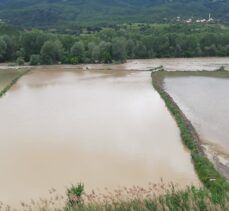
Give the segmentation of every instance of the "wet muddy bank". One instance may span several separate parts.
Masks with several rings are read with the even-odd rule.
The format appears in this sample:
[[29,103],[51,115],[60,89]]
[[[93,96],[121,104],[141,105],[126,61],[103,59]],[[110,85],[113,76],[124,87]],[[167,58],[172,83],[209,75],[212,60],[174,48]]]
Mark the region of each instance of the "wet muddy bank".
[[[192,155],[192,159],[197,173],[200,179],[207,188],[214,192],[215,190],[219,191],[229,191],[228,183],[225,177],[225,168],[223,168],[221,164],[216,166],[217,170],[209,160],[207,154],[202,146],[201,141],[198,134],[192,124],[170,95],[168,93],[165,89],[163,85],[163,81],[164,77],[167,72],[161,71],[159,72],[152,72],[152,79],[154,88],[156,89],[164,101],[167,107],[175,119],[180,130],[181,136],[184,143],[189,149]],[[177,74],[183,74],[181,73],[174,73]],[[199,74],[204,74],[203,72]]]

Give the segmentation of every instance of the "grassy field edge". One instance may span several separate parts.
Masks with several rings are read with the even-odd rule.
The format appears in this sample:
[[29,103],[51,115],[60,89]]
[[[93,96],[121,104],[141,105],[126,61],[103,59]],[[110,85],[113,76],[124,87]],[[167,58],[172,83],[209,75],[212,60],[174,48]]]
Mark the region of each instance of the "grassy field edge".
[[16,84],[16,83],[20,78],[32,70],[30,69],[26,69],[28,70],[23,70],[22,72],[9,82],[9,83],[6,87],[1,90],[0,91],[0,97],[4,96],[11,87],[15,84]]

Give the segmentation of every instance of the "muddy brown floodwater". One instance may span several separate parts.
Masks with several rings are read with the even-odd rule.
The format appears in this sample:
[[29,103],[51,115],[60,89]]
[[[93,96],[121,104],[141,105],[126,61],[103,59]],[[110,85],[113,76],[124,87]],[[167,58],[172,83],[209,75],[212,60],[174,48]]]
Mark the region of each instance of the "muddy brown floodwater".
[[188,118],[192,122],[198,133],[205,149],[210,159],[220,168],[221,168],[224,175],[229,179],[229,74],[224,73],[225,77],[218,77],[220,73],[216,73],[214,78],[212,73],[208,78],[208,73],[205,73],[206,76],[193,76],[188,74],[182,77],[166,77],[164,80],[165,87],[168,92],[174,99],[178,105],[183,111]]
[[170,71],[200,71],[204,70],[211,71],[216,70],[223,66],[225,70],[229,70],[229,58],[227,57],[205,57],[203,58],[174,58],[154,59],[146,59],[134,60],[130,60],[125,64],[124,65],[126,69],[149,70],[158,67],[162,65],[165,70]]
[[111,189],[120,186],[130,186],[134,185],[145,186],[150,182],[155,183],[159,182],[161,177],[166,182],[178,183],[180,187],[192,184],[198,185],[199,181],[194,171],[189,152],[182,145],[177,126],[158,94],[152,87],[150,72],[100,70],[88,71],[58,68],[59,70],[50,68],[45,70],[34,70],[19,80],[15,86],[0,100],[0,123],[1,127],[0,138],[0,166],[1,170],[0,179],[0,200],[16,207],[20,202],[47,196],[50,188],[54,187],[59,193],[64,194],[67,186],[83,181],[87,190],[107,188]]

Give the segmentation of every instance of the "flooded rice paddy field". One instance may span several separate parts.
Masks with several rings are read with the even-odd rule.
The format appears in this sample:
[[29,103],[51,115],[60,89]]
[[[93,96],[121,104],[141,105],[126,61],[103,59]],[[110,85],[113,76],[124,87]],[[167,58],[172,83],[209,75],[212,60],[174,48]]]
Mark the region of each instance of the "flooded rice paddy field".
[[218,165],[223,169],[225,176],[229,177],[229,72],[219,73],[221,72],[208,73],[176,73],[174,74],[168,73],[164,80],[164,84],[165,88],[188,118],[196,129],[199,135],[205,149],[209,157]]
[[199,181],[195,173],[191,160],[190,154],[182,144],[178,129],[174,120],[169,113],[158,93],[153,89],[150,72],[144,71],[114,70],[84,70],[70,66],[51,66],[46,68],[39,67],[21,78],[0,100],[0,123],[1,127],[0,138],[0,166],[1,170],[0,183],[0,200],[16,207],[20,201],[46,197],[50,188],[54,187],[59,193],[64,194],[68,186],[80,182],[84,182],[87,191],[106,188],[112,189],[121,186],[130,187],[134,185],[145,186],[150,182],[157,183],[163,178],[165,182],[171,182],[178,183],[180,187],[192,184],[199,185]]

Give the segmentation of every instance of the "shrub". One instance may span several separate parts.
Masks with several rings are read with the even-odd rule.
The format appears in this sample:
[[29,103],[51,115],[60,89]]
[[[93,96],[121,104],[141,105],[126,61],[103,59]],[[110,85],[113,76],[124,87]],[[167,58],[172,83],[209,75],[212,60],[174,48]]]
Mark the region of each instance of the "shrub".
[[73,58],[77,58],[77,62],[80,63],[82,63],[84,59],[85,53],[85,48],[83,42],[78,42],[74,43],[74,44],[71,49],[71,55]]
[[215,71],[223,71],[221,72],[225,71],[225,67],[223,66],[220,67],[220,68]]
[[29,64],[30,62],[30,65],[39,65],[40,63],[40,55],[34,55],[36,54],[32,55],[31,54],[30,60]]
[[46,41],[42,47],[40,52],[41,56],[41,63],[44,64],[53,64],[57,63],[62,60],[63,54],[63,48],[62,43],[58,40],[54,41],[52,40],[48,40],[50,41]]
[[67,189],[67,193],[68,203],[67,203],[69,207],[75,207],[81,205],[83,201],[82,199],[82,195],[84,191],[84,185],[81,183],[79,183],[79,184],[75,186],[73,184],[71,188]]
[[25,62],[23,57],[18,57],[16,61],[17,65],[24,65]]

